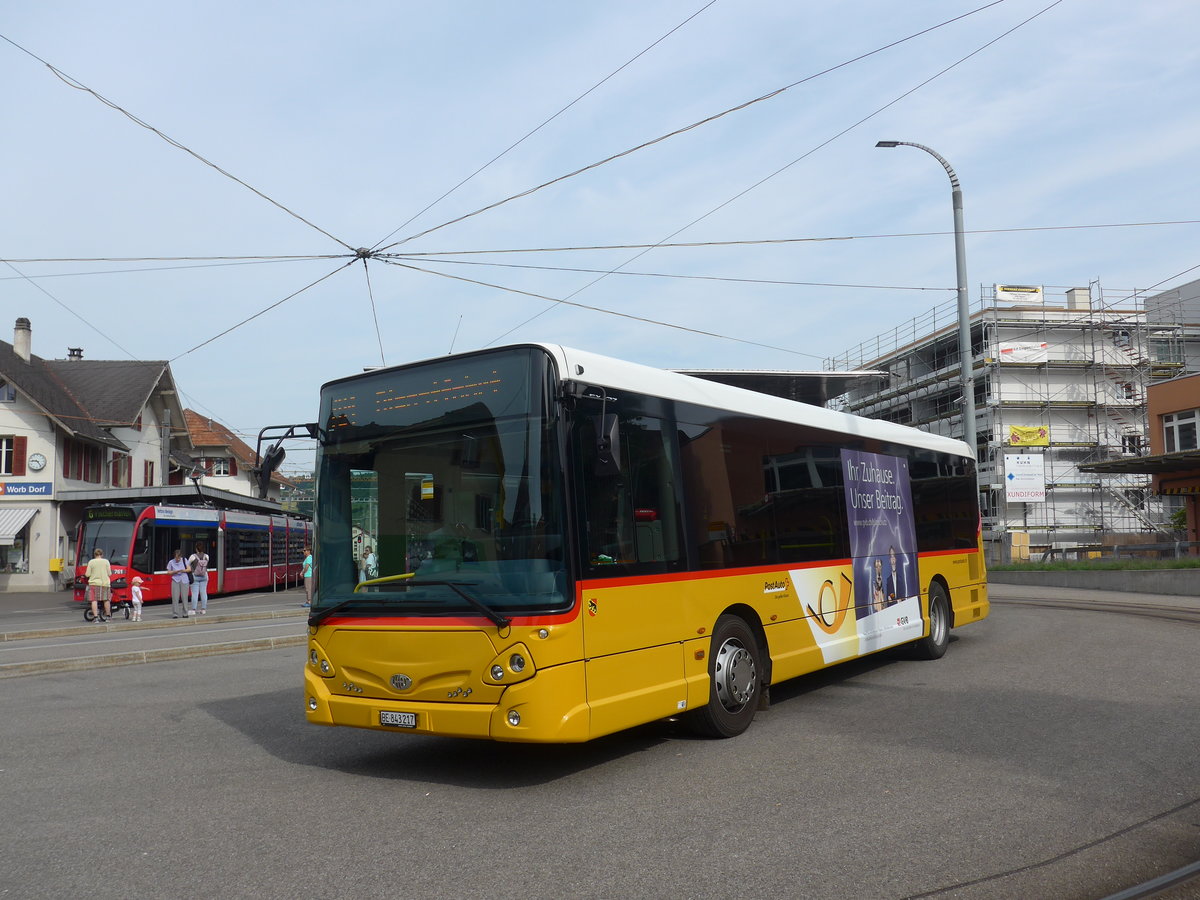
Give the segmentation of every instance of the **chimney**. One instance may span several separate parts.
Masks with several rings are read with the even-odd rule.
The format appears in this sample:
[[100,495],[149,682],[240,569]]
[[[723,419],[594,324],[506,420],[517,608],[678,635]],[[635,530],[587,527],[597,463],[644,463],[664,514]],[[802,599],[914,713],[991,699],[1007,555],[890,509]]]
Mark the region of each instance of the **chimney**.
[[31,324],[29,318],[21,317],[16,319],[14,333],[13,347],[16,354],[25,362],[30,362],[31,354]]
[[76,347],[68,347],[68,360],[79,360],[83,359],[83,349]]
[[1066,290],[1067,304],[1067,308],[1074,310],[1085,310],[1091,308],[1090,297],[1090,288],[1077,287]]

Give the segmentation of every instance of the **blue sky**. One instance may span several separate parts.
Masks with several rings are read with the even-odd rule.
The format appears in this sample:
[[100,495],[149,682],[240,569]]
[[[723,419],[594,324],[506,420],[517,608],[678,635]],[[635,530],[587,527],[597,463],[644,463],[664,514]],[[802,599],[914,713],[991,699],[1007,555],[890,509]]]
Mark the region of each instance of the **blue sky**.
[[[186,403],[251,437],[264,425],[313,420],[321,383],[362,369],[519,340],[546,340],[665,367],[820,369],[823,360],[953,299],[955,279],[949,183],[937,161],[913,148],[874,149],[879,138],[930,145],[950,161],[963,182],[970,295],[995,282],[1045,284],[1052,290],[1099,281],[1107,294],[1191,281],[1200,262],[1197,225],[1006,232],[993,230],[1199,219],[1200,6],[1189,0],[1008,0],[571,179],[391,248],[411,253],[843,237],[853,240],[651,249],[490,254],[407,262],[445,273],[680,326],[670,328],[372,261],[353,265],[208,344],[203,343],[343,266],[347,249],[388,245],[982,7],[987,0],[708,2],[232,3],[24,3],[0,15],[0,49],[6,140],[1,143],[0,310],[32,319],[35,354],[55,359],[80,346],[88,358],[169,358]],[[59,78],[30,52],[313,224],[306,224]],[[611,74],[607,80],[428,211],[417,213]],[[285,261],[176,261],[166,257],[315,256]],[[513,265],[627,271],[611,276]],[[994,39],[993,44],[920,88],[921,83]],[[312,458],[297,445],[288,463]]]

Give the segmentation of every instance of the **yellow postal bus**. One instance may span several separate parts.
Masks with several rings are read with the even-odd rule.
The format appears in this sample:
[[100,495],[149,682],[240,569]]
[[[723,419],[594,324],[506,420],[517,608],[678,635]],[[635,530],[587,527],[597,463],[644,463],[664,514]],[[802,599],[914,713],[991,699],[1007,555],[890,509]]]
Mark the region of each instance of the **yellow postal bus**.
[[[315,519],[317,584],[309,625],[304,698],[309,722],[415,733],[534,742],[578,742],[675,715],[705,735],[737,736],[767,703],[769,685],[903,643],[930,660],[945,653],[951,630],[988,615],[974,460],[961,441],[553,345],[527,344],[433,359],[336,380],[322,387]],[[355,538],[371,543],[377,560],[369,578],[355,560]]]

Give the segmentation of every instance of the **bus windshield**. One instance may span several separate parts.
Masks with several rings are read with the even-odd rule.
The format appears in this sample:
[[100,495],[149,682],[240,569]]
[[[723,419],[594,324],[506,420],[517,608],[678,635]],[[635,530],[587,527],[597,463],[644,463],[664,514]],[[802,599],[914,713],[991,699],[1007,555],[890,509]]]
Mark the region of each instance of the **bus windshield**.
[[95,548],[101,548],[111,565],[127,565],[129,561],[129,554],[135,521],[131,519],[127,521],[88,521],[84,523],[83,535],[78,548],[78,565],[85,565],[93,557]]
[[485,615],[497,622],[511,614],[557,611],[569,605],[563,531],[565,507],[549,359],[541,350],[518,348],[388,370],[328,384],[322,392],[321,435],[318,462],[318,542],[314,616],[335,606],[339,616]]

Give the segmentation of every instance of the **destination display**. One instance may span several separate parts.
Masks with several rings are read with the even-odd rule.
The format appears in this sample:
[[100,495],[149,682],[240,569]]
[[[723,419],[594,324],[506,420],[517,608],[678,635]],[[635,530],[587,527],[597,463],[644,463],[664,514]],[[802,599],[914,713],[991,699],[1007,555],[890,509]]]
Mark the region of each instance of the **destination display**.
[[358,379],[344,386],[335,383],[325,389],[324,421],[328,436],[336,441],[338,430],[375,425],[401,427],[441,419],[471,421],[527,413],[531,379],[531,351],[521,350],[459,359],[451,363],[427,364],[411,371],[401,368]]

